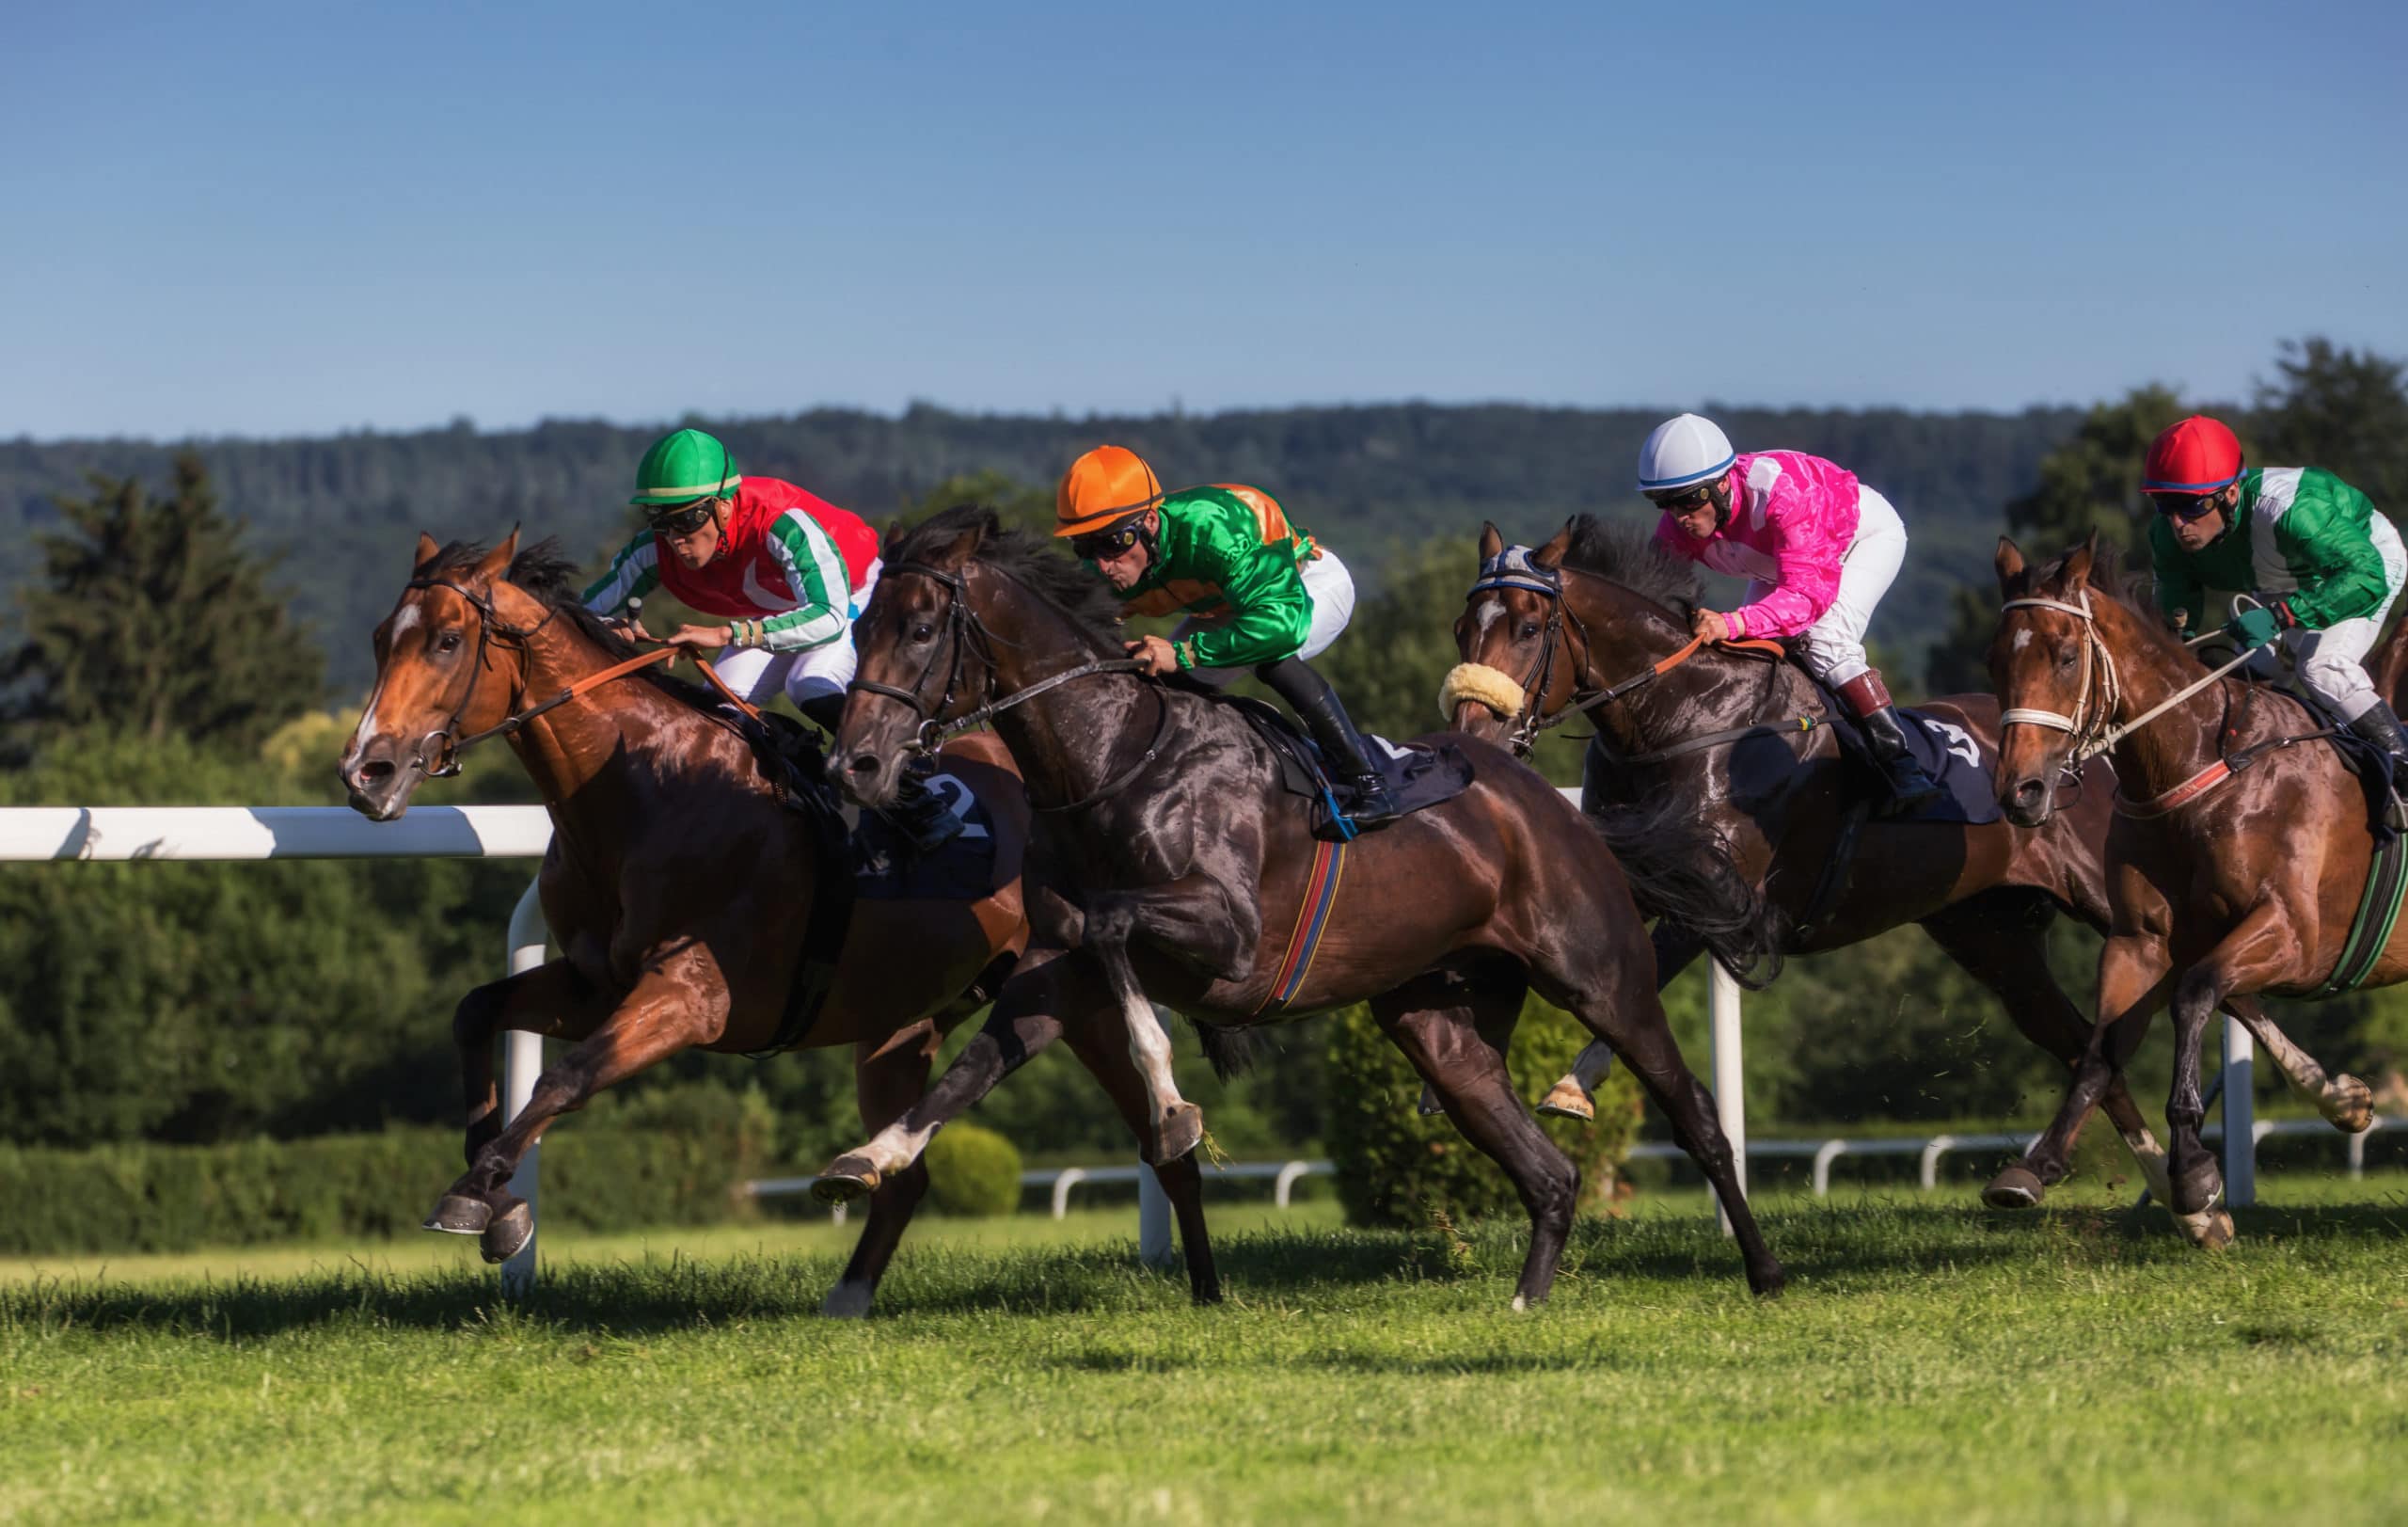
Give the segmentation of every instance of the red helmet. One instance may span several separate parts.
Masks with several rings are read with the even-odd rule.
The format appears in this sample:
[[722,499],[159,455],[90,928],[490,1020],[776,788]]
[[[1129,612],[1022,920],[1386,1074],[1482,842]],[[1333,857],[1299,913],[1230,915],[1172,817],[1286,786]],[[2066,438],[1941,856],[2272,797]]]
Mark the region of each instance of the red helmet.
[[2203,495],[2216,493],[2235,483],[2242,471],[2242,446],[2231,430],[2221,422],[2204,415],[2194,415],[2175,422],[2157,437],[2147,455],[2142,486],[2145,493]]

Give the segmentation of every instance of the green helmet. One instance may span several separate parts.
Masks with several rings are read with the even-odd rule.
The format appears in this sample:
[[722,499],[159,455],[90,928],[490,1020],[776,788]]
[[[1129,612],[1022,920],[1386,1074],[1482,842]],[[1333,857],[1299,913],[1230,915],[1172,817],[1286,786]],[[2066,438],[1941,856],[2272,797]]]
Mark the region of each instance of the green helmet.
[[658,510],[733,494],[741,477],[736,463],[721,442],[705,432],[684,427],[662,437],[646,452],[638,469],[638,486],[629,503],[642,509]]

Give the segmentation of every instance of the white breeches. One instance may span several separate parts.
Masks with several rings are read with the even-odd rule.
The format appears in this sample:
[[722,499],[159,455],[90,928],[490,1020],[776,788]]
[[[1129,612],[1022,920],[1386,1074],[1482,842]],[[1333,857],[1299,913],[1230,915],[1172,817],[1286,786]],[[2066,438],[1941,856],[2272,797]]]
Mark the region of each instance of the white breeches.
[[838,636],[813,647],[780,651],[758,647],[723,647],[715,661],[719,675],[736,693],[755,706],[768,703],[782,692],[800,707],[806,699],[845,693],[856,672],[857,657],[850,622],[866,607],[883,565],[874,559],[860,588],[851,591],[848,621]]
[[[1860,517],[1856,534],[1843,555],[1841,574],[1833,601],[1821,617],[1793,642],[1803,666],[1828,686],[1838,688],[1869,670],[1862,641],[1878,602],[1894,581],[1903,564],[1909,543],[1904,525],[1893,506],[1878,492],[1860,485]],[[1751,584],[1745,602],[1751,602],[1768,591],[1768,584]]]

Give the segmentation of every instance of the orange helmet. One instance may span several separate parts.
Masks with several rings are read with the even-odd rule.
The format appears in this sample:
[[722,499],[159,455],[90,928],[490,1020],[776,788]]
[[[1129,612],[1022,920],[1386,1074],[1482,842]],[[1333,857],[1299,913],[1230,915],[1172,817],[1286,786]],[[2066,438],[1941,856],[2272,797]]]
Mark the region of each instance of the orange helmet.
[[1089,451],[1076,459],[1060,482],[1057,491],[1057,523],[1054,533],[1056,538],[1077,536],[1160,504],[1164,496],[1157,475],[1143,459],[1125,448],[1107,445]]

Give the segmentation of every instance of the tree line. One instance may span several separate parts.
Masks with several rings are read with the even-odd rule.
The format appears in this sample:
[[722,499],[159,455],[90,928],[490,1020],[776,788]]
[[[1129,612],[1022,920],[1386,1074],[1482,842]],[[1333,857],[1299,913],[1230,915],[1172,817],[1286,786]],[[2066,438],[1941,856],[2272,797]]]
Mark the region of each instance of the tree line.
[[[447,492],[506,462],[578,492],[595,561],[626,528],[622,485],[642,433],[552,424],[516,437],[444,434],[213,448],[100,472],[47,500],[8,630],[0,724],[0,803],[336,803],[331,762],[355,716],[326,698],[358,693],[357,676],[328,678],[299,591],[332,580],[358,583],[315,632],[365,659],[368,628],[396,596],[418,522],[408,504],[438,493],[407,475],[423,463]],[[0,867],[0,1141],[215,1140],[456,1119],[449,1012],[461,991],[489,978],[524,866],[404,860],[399,863]],[[907,517],[977,499],[1033,527],[1051,519],[1050,471],[1069,446],[1106,435],[1160,450],[1167,439],[1199,476],[1262,483],[1292,500],[1291,468],[1336,497],[1340,462],[1380,460],[1370,480],[1401,484],[1419,458],[1446,462],[1479,440],[1513,442],[1490,473],[1441,471],[1384,503],[1351,488],[1360,519],[1307,520],[1369,575],[1352,630],[1322,662],[1368,727],[1400,738],[1437,727],[1436,683],[1455,659],[1450,626],[1472,574],[1482,517],[1535,538],[1571,510],[1612,503],[1647,416],[1404,406],[1133,422],[979,420],[918,409],[897,421],[828,413],[731,429],[747,468],[774,472],[798,440],[842,441]],[[1919,932],[1908,929],[1832,960],[1806,960],[1748,1006],[1750,1105],[1761,1120],[2026,1120],[2055,1101],[2058,1074]],[[1988,549],[2002,528],[2045,556],[2092,533],[2129,544],[2141,527],[2139,456],[2156,429],[2199,404],[2147,388],[2084,412],[2004,418],[1794,415],[1785,430],[1728,410],[1735,436],[1826,448],[1877,483],[1920,473],[1930,503],[1954,481],[1972,570],[1938,581],[1932,667],[1945,687],[1986,688],[1979,661],[1997,616]],[[2258,461],[2331,466],[2392,512],[2408,500],[2408,397],[2400,362],[2312,340],[2285,349],[2248,403],[2221,406]],[[1282,1062],[1223,1088],[1181,1058],[1225,1146],[1241,1151],[1318,1139],[1325,1118],[1318,1024],[1281,1031]],[[981,1118],[1033,1152],[1120,1152],[1121,1127],[1075,1066],[1046,1055],[980,1108]],[[849,1073],[841,1057],[784,1057],[751,1074],[781,1110],[790,1156],[807,1162],[852,1133]],[[2285,1014],[2327,1062],[2377,1073],[2408,1052],[2408,998],[2374,992]],[[345,484],[376,480],[390,491],[389,508],[318,533],[302,558],[277,560],[246,483],[273,480],[285,515],[346,501]],[[1974,462],[1866,459],[1804,433],[1814,422],[1919,452],[1945,440],[1988,442]],[[422,800],[530,800],[512,759],[497,749]],[[2066,929],[2053,954],[2071,991],[2087,991],[2096,942]],[[1560,784],[1576,780],[1578,744],[1557,731],[1537,760]],[[1669,994],[1686,1045],[1703,1046],[1703,992]],[[483,497],[436,530],[491,534],[503,516]],[[666,1070],[669,1083],[740,1071],[737,1061],[691,1057]],[[1912,644],[1894,594],[1875,636],[1893,650]],[[2,482],[27,483],[25,450],[102,453],[99,447],[19,448]]]

